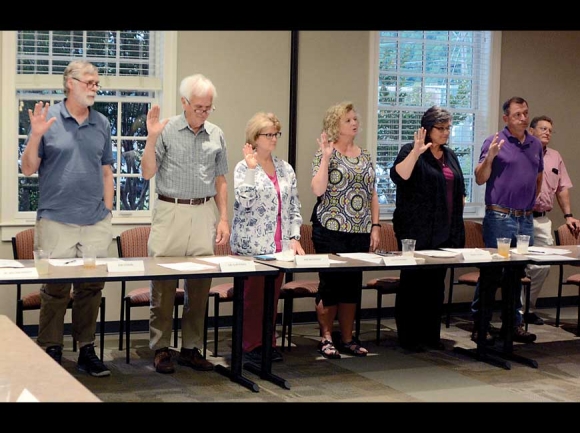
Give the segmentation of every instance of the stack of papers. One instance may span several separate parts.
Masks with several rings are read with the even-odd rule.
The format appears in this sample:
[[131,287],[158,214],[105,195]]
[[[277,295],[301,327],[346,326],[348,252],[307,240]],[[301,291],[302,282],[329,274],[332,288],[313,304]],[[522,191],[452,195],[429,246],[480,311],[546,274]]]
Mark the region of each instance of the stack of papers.
[[372,253],[337,253],[338,256],[354,259],[370,262],[378,264],[382,262],[382,256]]
[[456,257],[462,253],[460,252],[453,251],[449,249],[445,249],[447,250],[417,250],[416,249],[415,254],[424,255],[431,257],[438,258],[452,258]]

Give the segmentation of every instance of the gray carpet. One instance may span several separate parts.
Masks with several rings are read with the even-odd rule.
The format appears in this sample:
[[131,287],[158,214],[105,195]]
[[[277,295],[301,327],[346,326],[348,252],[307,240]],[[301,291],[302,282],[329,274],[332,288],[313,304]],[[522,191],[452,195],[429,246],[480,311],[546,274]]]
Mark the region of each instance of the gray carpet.
[[[261,379],[253,373],[245,371],[244,375],[257,383],[261,390],[255,393],[215,372],[199,372],[176,364],[176,372],[168,376],[155,373],[152,363],[153,353],[148,347],[148,334],[136,334],[132,337],[131,364],[125,364],[125,351],[119,351],[117,337],[109,334],[106,339],[104,360],[113,373],[109,378],[93,378],[75,370],[77,354],[70,350],[71,345],[66,342],[63,366],[104,402],[580,402],[580,341],[573,333],[576,323],[576,307],[564,308],[562,314],[563,326],[557,328],[553,326],[555,310],[541,310],[537,312],[548,322],[542,326],[530,325],[530,330],[538,335],[537,342],[527,345],[516,343],[515,353],[537,360],[540,367],[536,369],[513,361],[511,369],[507,370],[478,361],[453,351],[453,346],[476,347],[470,340],[471,321],[463,318],[454,318],[449,329],[442,325],[442,335],[446,350],[412,353],[398,347],[394,319],[384,319],[382,323],[381,343],[377,346],[374,341],[375,332],[374,321],[363,321],[361,339],[371,353],[366,357],[343,356],[340,360],[327,360],[317,352],[318,328],[316,324],[296,325],[293,330],[293,346],[290,352],[284,351],[284,362],[273,364],[273,372],[287,380],[292,388],[288,390]],[[208,359],[215,364],[227,364],[229,360],[231,329],[220,329],[219,356],[212,357],[213,343],[209,342]],[[499,328],[502,323],[494,319],[494,324]]]

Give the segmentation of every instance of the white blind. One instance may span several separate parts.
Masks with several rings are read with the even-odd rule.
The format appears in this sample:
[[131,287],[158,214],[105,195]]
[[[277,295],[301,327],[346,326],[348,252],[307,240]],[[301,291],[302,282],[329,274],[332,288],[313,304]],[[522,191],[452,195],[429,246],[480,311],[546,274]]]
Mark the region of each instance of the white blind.
[[159,75],[159,44],[155,40],[155,32],[135,30],[119,31],[110,30],[100,31],[40,31],[24,30],[18,32],[17,41],[17,74],[37,74],[62,75],[67,64],[75,58],[83,58],[95,64],[99,69],[99,74],[105,76],[133,76],[146,77]]

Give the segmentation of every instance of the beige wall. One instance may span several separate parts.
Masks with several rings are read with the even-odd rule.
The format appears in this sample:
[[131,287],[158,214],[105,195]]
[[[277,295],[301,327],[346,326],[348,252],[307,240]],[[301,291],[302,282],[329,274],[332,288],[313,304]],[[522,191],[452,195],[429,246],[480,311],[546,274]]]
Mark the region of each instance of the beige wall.
[[[245,123],[258,110],[274,111],[282,121],[284,134],[278,144],[278,155],[286,159],[288,148],[290,39],[292,34],[287,31],[202,31],[198,32],[184,31],[178,35],[178,62],[175,79],[177,83],[186,75],[199,72],[208,76],[217,86],[216,112],[211,115],[211,120],[223,128],[228,145],[230,210],[232,206],[232,172],[241,155]],[[310,164],[317,147],[316,139],[319,135],[324,112],[330,105],[343,100],[352,100],[365,123],[368,118],[369,31],[300,31],[299,36],[298,106],[297,123],[297,173],[304,221],[308,221],[315,199],[310,190]],[[542,32],[510,31],[502,33],[501,86],[499,105],[510,96],[521,95],[529,101],[531,115],[548,114],[554,118],[556,134],[553,143],[567,161],[573,183],[580,186],[580,172],[573,167],[577,118],[576,102],[580,99],[580,86],[575,79],[580,63],[577,53],[580,48],[580,32]],[[107,320],[114,321],[119,317],[119,284],[111,283],[104,288],[107,299]],[[0,286],[0,313],[14,318],[15,304],[15,289],[11,286]],[[457,287],[454,298],[455,302],[467,302],[473,297],[473,289]],[[555,296],[557,271],[554,267],[542,295]],[[309,299],[296,303],[295,311],[313,311],[313,300]],[[12,258],[11,246],[7,241],[0,244],[0,258]],[[575,187],[572,191],[573,213],[580,215],[580,198]],[[372,140],[363,128],[357,143],[363,147],[372,146]],[[363,300],[365,306],[374,306],[374,293],[367,292]],[[555,225],[564,222],[558,209],[550,215]],[[136,309],[134,319],[148,318],[147,309]],[[384,306],[393,306],[393,297],[385,297]],[[35,323],[36,318],[32,313],[24,319],[28,323]],[[224,306],[224,314],[230,314],[229,306]],[[116,250],[112,243],[110,253],[115,256]],[[175,112],[181,109],[177,103]]]

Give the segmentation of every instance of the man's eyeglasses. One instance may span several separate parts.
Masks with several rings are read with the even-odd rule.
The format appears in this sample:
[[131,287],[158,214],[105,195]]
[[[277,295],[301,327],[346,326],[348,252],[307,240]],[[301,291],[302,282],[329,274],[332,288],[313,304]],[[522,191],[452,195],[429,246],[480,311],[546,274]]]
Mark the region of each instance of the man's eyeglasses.
[[[216,108],[215,106],[211,106],[213,107],[207,109],[203,109],[199,106],[192,106],[193,111],[197,114],[209,114],[213,112]],[[185,101],[186,99],[187,104],[191,106],[191,105],[190,101],[186,98],[184,97]]]
[[265,136],[269,139],[271,140],[272,139],[275,137],[276,138],[280,138],[282,134],[281,132],[277,132],[275,133],[267,133],[257,134],[260,136]]
[[439,126],[433,126],[434,129],[436,129],[441,132],[447,131],[451,131],[452,130],[452,126],[445,127]]
[[91,81],[84,81],[79,79],[75,77],[70,77],[77,81],[86,85],[88,88],[95,87],[98,89],[96,90],[100,90],[102,87],[99,82]]
[[555,133],[551,128],[547,127],[537,127],[537,129],[543,133],[546,132],[550,132],[548,133],[553,134]]

